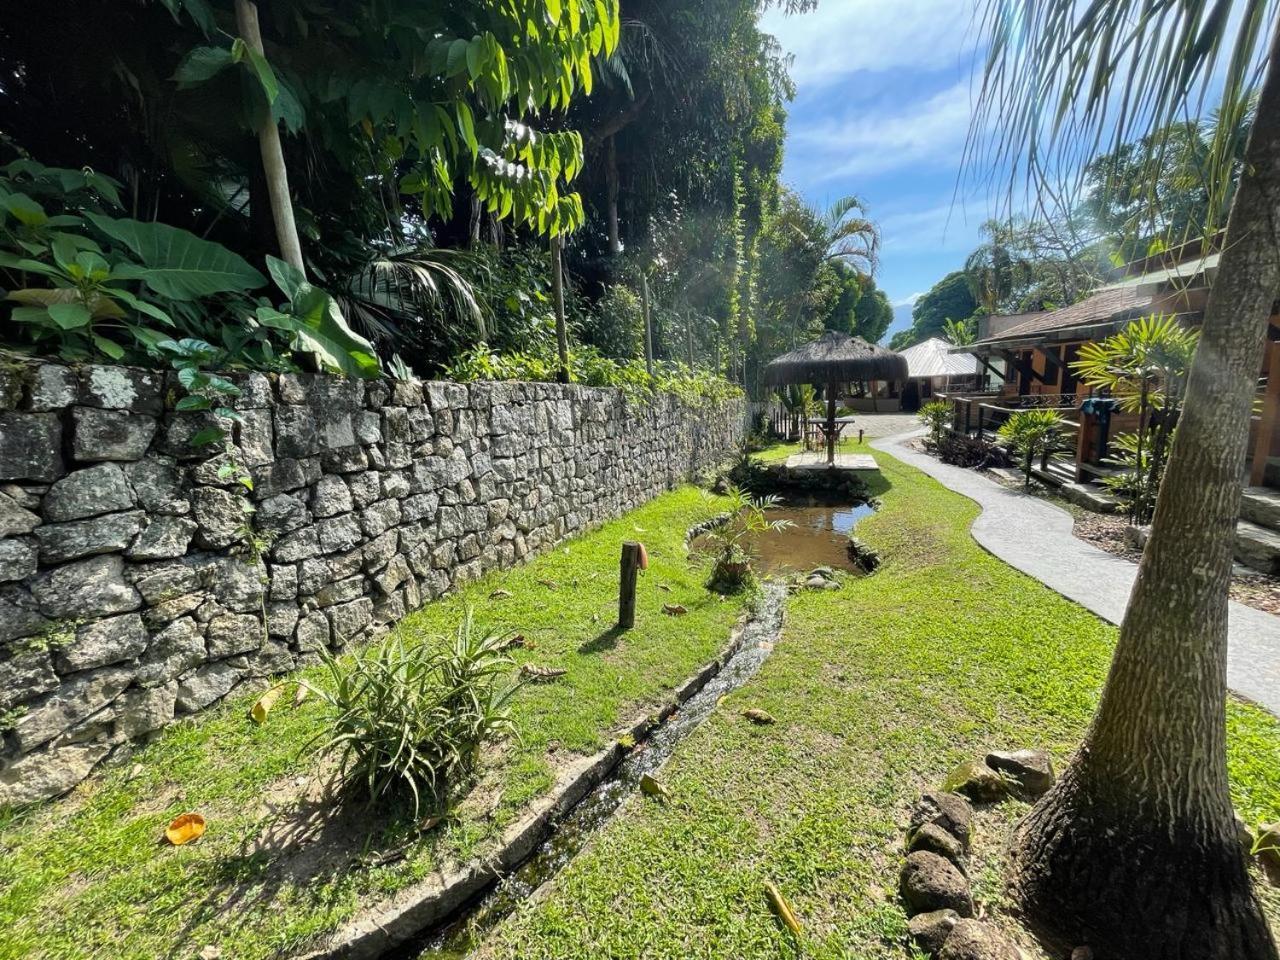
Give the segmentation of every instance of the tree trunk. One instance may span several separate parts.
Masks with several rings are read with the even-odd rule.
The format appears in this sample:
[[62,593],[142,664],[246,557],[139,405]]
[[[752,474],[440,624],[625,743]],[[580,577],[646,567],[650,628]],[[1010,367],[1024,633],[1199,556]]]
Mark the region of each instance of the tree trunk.
[[611,256],[619,256],[622,251],[619,229],[618,202],[619,184],[616,144],[616,136],[611,134],[606,141],[606,181],[608,236],[608,250]]
[[650,296],[647,275],[641,274],[641,282],[644,348],[646,371],[649,377],[653,377],[653,361],[654,357],[650,305]]
[[[258,123],[257,133],[272,215],[281,258],[305,274],[305,268],[294,217],[287,175],[278,127],[269,107]],[[247,45],[260,55],[264,55],[256,4],[250,0],[236,0],[235,8],[238,32]]]
[[563,284],[562,249],[563,241],[560,236],[553,236],[551,240],[552,278],[557,344],[560,368],[557,373],[557,382],[566,383],[570,382],[567,333],[565,314]]
[[1063,946],[1088,945],[1104,960],[1274,960],[1277,951],[1252,891],[1233,821],[1226,769],[1225,715],[1228,591],[1251,404],[1268,320],[1280,283],[1280,31],[1276,35],[1217,276],[1206,309],[1202,335],[1189,377],[1182,414],[1156,504],[1152,528],[1097,713],[1081,747],[1058,783],[1018,826],[1011,891],[1029,920],[1051,941]]

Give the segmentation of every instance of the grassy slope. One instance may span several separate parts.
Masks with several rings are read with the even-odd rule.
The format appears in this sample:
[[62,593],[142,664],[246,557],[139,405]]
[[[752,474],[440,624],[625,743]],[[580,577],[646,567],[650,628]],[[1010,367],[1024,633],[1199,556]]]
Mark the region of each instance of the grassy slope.
[[[19,816],[0,816],[0,958],[192,957],[210,943],[237,960],[274,956],[351,917],[362,894],[394,891],[451,859],[476,853],[554,780],[551,761],[602,747],[618,724],[656,702],[723,647],[740,607],[711,597],[686,559],[683,538],[688,527],[717,511],[716,505],[694,489],[685,487],[514,571],[492,575],[456,596],[429,605],[406,620],[401,629],[426,639],[452,632],[466,603],[475,605],[478,625],[518,629],[536,644],[519,659],[569,668],[563,680],[524,688],[514,708],[523,743],[509,746],[486,774],[487,802],[464,806],[459,822],[438,828],[409,848],[406,858],[383,866],[353,865],[350,857],[318,866],[289,859],[291,872],[281,870],[281,857],[252,846],[273,823],[277,834],[298,826],[292,803],[271,801],[289,796],[288,784],[316,768],[302,748],[319,730],[320,705],[314,699],[295,709],[283,702],[260,729],[245,718],[252,695],[241,696],[199,719],[175,725],[136,758],[138,766],[96,776],[69,797]],[[622,539],[640,539],[648,545],[651,565],[641,584],[638,628],[620,639],[607,632],[616,615],[618,549]],[[361,814],[332,830],[375,852],[401,845],[405,820]],[[155,844],[166,822],[185,809],[204,812],[211,824],[201,843],[177,849]],[[689,615],[676,619],[659,613],[663,602],[684,603]],[[499,585],[514,596],[489,599]]]
[[[783,638],[758,677],[735,693],[675,754],[661,776],[679,801],[665,806],[639,796],[553,884],[547,896],[529,905],[497,931],[483,953],[518,960],[577,957],[644,958],[902,958],[912,955],[895,889],[905,811],[923,789],[938,785],[952,764],[996,747],[1045,746],[1060,763],[1068,756],[1091,716],[1116,630],[980,550],[966,532],[978,508],[918,472],[877,453],[884,474],[883,509],[858,529],[888,560],[882,571],[839,592],[800,594],[791,602]],[[1257,708],[1233,703],[1230,712],[1230,763],[1236,804],[1249,821],[1280,816],[1280,723]],[[1010,802],[983,820],[985,857],[973,870],[979,896],[998,910],[1002,833],[1023,807]],[[764,879],[777,881],[804,924],[802,950],[781,933],[761,892]],[[754,727],[738,715],[747,706],[762,707],[779,719],[775,727]],[[1275,891],[1269,891],[1269,909],[1278,914]]]

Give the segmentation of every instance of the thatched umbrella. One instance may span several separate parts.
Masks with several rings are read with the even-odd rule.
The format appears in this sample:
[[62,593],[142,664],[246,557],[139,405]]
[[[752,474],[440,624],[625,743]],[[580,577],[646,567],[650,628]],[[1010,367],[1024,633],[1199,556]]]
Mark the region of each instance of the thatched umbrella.
[[769,361],[764,370],[765,384],[771,386],[802,384],[825,385],[827,397],[827,421],[825,429],[829,464],[834,465],[836,429],[835,422],[837,385],[854,381],[901,381],[908,377],[908,363],[902,356],[856,337],[836,331],[828,331],[818,339]]

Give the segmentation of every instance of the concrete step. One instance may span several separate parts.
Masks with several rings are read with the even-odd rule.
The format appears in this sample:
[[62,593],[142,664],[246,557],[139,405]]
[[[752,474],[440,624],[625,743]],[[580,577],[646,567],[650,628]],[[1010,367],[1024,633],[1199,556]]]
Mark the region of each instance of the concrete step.
[[1241,507],[1241,517],[1252,523],[1275,530],[1280,530],[1280,490],[1259,486],[1252,486],[1244,488]]
[[1280,532],[1247,520],[1241,520],[1237,526],[1235,557],[1242,563],[1260,572],[1268,574],[1280,574]]
[[1094,484],[1071,482],[1063,484],[1059,491],[1062,496],[1073,503],[1092,511],[1100,513],[1116,513],[1120,508],[1120,503],[1103,488]]

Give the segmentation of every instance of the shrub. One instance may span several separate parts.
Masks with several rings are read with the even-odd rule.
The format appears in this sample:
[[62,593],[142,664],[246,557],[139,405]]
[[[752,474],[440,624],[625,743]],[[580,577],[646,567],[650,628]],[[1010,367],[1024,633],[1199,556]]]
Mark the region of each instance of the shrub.
[[708,586],[726,592],[732,592],[750,585],[754,578],[745,544],[752,534],[783,530],[793,525],[790,520],[769,520],[765,512],[778,504],[778,498],[772,495],[753,499],[747,491],[734,487],[728,491],[729,517],[725,523],[709,532],[706,539],[715,547],[715,559]]
[[998,435],[1021,460],[1025,485],[1030,486],[1033,465],[1036,457],[1045,458],[1062,447],[1062,420],[1056,412],[1046,409],[1027,409],[1015,411],[999,428]]
[[918,412],[918,420],[928,428],[932,442],[936,448],[941,442],[943,436],[952,419],[953,413],[951,404],[942,400],[932,400],[924,405]]
[[329,708],[319,752],[337,754],[344,784],[375,802],[403,789],[412,796],[416,818],[425,797],[434,807],[446,800],[450,790],[474,770],[482,744],[501,735],[516,733],[509,711],[509,701],[519,685],[508,650],[512,642],[506,636],[476,631],[469,608],[452,641],[441,648],[427,644],[407,644],[398,634],[344,662],[326,655],[331,689],[316,690]]

